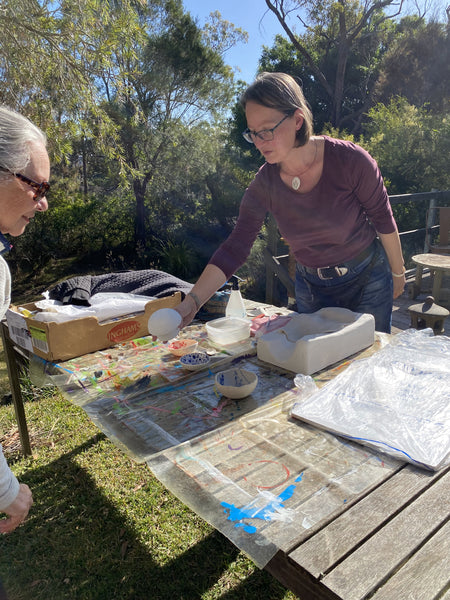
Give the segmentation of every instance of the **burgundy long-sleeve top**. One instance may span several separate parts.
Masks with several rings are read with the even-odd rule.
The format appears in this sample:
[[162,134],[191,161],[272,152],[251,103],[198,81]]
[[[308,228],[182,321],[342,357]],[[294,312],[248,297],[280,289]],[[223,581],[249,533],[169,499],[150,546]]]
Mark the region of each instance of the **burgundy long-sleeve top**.
[[303,265],[315,268],[338,265],[355,257],[373,241],[377,233],[388,234],[397,230],[385,185],[376,161],[361,147],[351,142],[323,136],[325,141],[324,148],[323,170],[320,180],[312,190],[306,193],[298,193],[286,186],[280,177],[278,164],[264,163],[245,192],[242,200],[236,225],[230,235],[215,252],[209,262],[222,270],[228,279],[246,260],[268,212],[272,212],[281,235],[289,245],[297,261]]

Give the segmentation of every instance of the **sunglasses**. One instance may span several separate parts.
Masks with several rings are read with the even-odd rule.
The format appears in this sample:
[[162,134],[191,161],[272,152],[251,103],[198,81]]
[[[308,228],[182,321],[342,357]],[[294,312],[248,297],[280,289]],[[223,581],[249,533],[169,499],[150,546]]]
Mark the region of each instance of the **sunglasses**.
[[28,185],[35,190],[33,198],[35,202],[38,202],[44,198],[48,193],[50,189],[50,182],[45,181],[38,183],[20,173],[14,173],[8,169],[1,167],[0,166],[0,170],[11,174]]

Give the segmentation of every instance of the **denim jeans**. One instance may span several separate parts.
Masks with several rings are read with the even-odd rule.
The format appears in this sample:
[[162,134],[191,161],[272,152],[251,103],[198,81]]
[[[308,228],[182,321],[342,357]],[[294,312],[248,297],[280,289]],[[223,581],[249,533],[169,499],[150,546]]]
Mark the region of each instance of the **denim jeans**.
[[[375,330],[390,333],[391,327],[393,300],[393,286],[391,270],[385,251],[380,242],[377,240],[376,251],[355,266],[348,268],[348,272],[344,276],[323,280],[316,275],[310,273],[301,265],[297,263],[295,287],[297,312],[302,313],[311,313],[325,307],[335,306],[349,309],[355,312],[372,314],[375,319]],[[344,262],[338,266],[347,266]]]

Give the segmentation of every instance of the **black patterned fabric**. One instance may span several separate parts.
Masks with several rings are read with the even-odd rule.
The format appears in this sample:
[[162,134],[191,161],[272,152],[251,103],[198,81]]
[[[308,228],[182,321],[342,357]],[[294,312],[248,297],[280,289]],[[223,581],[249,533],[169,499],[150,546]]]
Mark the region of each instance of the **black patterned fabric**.
[[90,297],[97,293],[104,292],[120,292],[151,296],[158,298],[166,297],[178,291],[182,293],[182,299],[192,289],[194,285],[169,274],[158,270],[138,270],[91,276],[87,275],[71,278],[59,283],[49,290],[49,298],[60,301],[64,304],[90,306]]

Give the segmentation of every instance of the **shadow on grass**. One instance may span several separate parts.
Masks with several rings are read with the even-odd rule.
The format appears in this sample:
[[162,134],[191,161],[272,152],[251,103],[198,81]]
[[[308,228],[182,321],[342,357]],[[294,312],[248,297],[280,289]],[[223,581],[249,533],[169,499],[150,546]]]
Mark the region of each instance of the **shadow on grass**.
[[[217,595],[209,596],[228,600],[259,599],[281,600],[287,591],[267,572],[251,569],[252,564],[241,557],[239,550],[218,532],[207,532],[203,539],[197,540],[185,551],[168,560],[163,560],[164,552],[160,545],[165,536],[153,535],[150,523],[144,537],[150,541],[146,546],[127,515],[125,501],[122,512],[119,502],[112,503],[96,484],[92,477],[74,459],[83,453],[88,452],[105,439],[103,434],[98,434],[44,467],[29,470],[20,480],[32,488],[35,502],[27,522],[10,536],[4,536],[1,541],[0,560],[1,576],[11,600],[88,600],[184,600],[199,599],[217,584]],[[172,518],[171,525],[176,529],[195,517],[188,510]],[[148,470],[150,484],[138,493],[153,494],[158,483]],[[233,574],[236,560],[245,563],[248,572]],[[156,494],[168,494],[162,487]],[[235,587],[235,581],[240,579],[242,583]],[[159,516],[152,514],[153,523]]]

